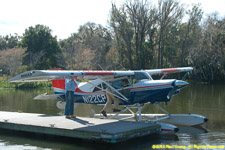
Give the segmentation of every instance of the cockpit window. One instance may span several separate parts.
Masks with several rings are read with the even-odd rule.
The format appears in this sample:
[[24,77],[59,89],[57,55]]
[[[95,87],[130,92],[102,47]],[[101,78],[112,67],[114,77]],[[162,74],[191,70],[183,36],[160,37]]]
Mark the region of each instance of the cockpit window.
[[126,87],[131,85],[130,84],[128,80],[129,79],[123,79],[119,80],[111,82],[111,86],[116,89],[118,89],[122,87]]
[[135,72],[135,78],[136,82],[135,80],[136,83],[142,80],[152,80],[151,76],[147,73],[145,72]]

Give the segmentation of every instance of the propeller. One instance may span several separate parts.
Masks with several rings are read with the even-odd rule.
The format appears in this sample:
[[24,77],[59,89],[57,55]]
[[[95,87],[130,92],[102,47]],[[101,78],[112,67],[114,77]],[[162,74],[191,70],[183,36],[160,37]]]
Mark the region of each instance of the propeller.
[[189,77],[190,73],[188,71],[183,77],[182,79],[183,81],[187,79]]
[[169,93],[168,92],[167,99],[170,100],[171,99],[173,95],[177,94],[177,90],[179,89],[177,85],[176,87],[176,80],[171,84],[173,87]]

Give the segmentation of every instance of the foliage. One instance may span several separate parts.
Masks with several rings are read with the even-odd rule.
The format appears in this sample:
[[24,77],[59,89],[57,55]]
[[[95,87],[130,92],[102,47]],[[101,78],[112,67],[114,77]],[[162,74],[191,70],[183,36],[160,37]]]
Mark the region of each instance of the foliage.
[[108,30],[102,26],[94,23],[86,23],[85,25],[81,26],[80,25],[79,32],[77,33],[72,34],[69,38],[60,42],[61,44],[63,54],[63,58],[65,61],[65,68],[70,69],[98,69],[100,65],[101,66],[105,67],[106,65],[105,56],[108,51],[109,51],[111,42],[111,36]]
[[203,38],[199,39],[199,43],[200,43],[195,51],[191,51],[191,55],[189,56],[191,61],[191,64],[196,67],[196,70],[195,75],[199,77],[200,77],[201,80],[211,82],[216,82],[225,81],[225,28],[225,18],[222,20],[218,20],[217,15],[218,14],[212,14],[214,15],[208,17],[206,21],[204,22],[201,34]]
[[4,81],[0,81],[0,88],[14,88],[18,89],[27,88],[51,88],[52,86],[51,82],[38,82],[22,83],[11,83]]
[[[168,57],[170,53],[169,51],[172,47],[173,52],[174,50],[171,45],[176,40],[167,36],[175,37],[176,32],[171,32],[171,29],[176,31],[178,25],[182,17],[183,9],[178,3],[171,0],[165,1],[159,1],[159,11],[152,5],[147,0],[143,1],[134,1],[130,0],[132,1],[128,1],[121,6],[121,8],[117,8],[115,4],[112,5],[112,9],[111,13],[110,24],[113,30],[114,34],[114,38],[116,41],[116,47],[121,57],[122,58],[126,58],[121,60],[123,65],[127,68],[132,69],[144,69],[152,67],[156,67],[156,61],[159,67],[164,67],[164,62],[165,53]],[[174,41],[168,41],[167,39],[172,40]],[[166,47],[167,51],[165,52]]]
[[0,51],[3,50],[10,49],[14,48],[18,46],[18,43],[20,39],[20,35],[19,37],[16,33],[13,37],[13,35],[0,36]]
[[20,89],[23,88],[50,88],[52,87],[52,83],[50,82],[32,82],[16,83],[11,83],[7,82],[7,79],[12,77],[4,76],[2,77],[0,77],[0,88],[17,88],[15,89],[20,88]]
[[31,69],[49,69],[57,67],[60,67],[57,63],[57,56],[60,52],[61,54],[61,49],[58,43],[56,37],[51,36],[51,29],[49,29],[49,27],[42,25],[37,25],[34,27],[30,27],[26,29],[24,34],[23,35],[21,43],[21,46],[27,48],[25,55],[23,58],[23,63],[24,65],[28,65]]
[[[78,33],[81,40],[81,42],[83,45],[83,49],[86,50],[90,49],[92,52],[88,51],[91,53],[94,53],[94,57],[92,58],[91,59],[91,64],[93,65],[93,69],[101,69],[101,67],[105,68],[106,67],[105,62],[106,64],[105,56],[109,50],[111,46],[111,35],[108,29],[98,24],[88,22],[88,23],[84,24],[86,25],[80,26],[79,31]],[[82,61],[87,61],[85,60],[84,60]],[[98,67],[101,66],[100,68]]]
[[148,33],[152,31],[154,27],[153,25],[158,17],[158,15],[155,8],[151,8],[150,4],[146,1],[128,1],[122,5],[121,8],[117,8],[115,4],[112,5],[112,8],[110,20],[110,25],[113,29],[115,42],[116,46],[115,46],[118,51],[120,59],[120,63],[127,68],[132,69],[141,69],[139,68],[145,69],[150,56],[148,51],[150,50],[145,45],[147,39],[152,37],[148,37]]
[[[210,14],[207,18],[203,19],[203,12],[200,4],[194,4],[190,9],[186,10],[180,2],[169,0],[159,0],[157,6],[153,5],[150,0],[128,0],[119,7],[113,3],[110,12],[109,23],[109,27],[104,27],[101,25],[89,22],[80,26],[78,32],[65,39],[58,42],[51,34],[51,30],[47,27],[43,25],[37,25],[34,27],[29,27],[25,32],[21,38],[20,46],[25,48],[25,55],[23,55],[23,49],[18,49],[19,36],[0,36],[0,70],[3,69],[1,74],[8,74],[12,75],[32,69],[49,69],[57,67],[61,67],[64,69],[96,69],[100,70],[105,69],[121,70],[138,69],[149,69],[171,67],[193,66],[195,69],[191,78],[208,82],[214,82],[225,81],[225,17],[219,18],[217,14]],[[37,86],[35,85],[16,84],[11,86],[26,87]],[[21,60],[23,57],[23,66]]]

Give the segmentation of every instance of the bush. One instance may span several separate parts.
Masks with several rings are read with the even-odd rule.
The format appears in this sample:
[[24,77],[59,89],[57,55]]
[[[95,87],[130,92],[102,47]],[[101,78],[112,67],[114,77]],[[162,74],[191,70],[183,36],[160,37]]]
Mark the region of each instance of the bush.
[[18,83],[10,83],[5,81],[1,81],[0,84],[0,88],[14,88],[18,89],[27,88],[44,88],[48,87],[46,88],[50,88],[52,87],[52,83],[50,82],[34,82]]

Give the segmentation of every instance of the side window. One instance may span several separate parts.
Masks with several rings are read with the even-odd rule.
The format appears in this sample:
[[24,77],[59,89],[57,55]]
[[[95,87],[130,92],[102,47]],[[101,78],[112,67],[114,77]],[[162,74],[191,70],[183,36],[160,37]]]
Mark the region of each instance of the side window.
[[111,81],[110,84],[111,86],[116,89],[120,89],[122,86],[127,87],[125,86],[130,86],[130,81],[129,83],[128,79],[121,79],[123,80]]
[[125,87],[130,86],[130,83],[128,79],[123,79],[122,81],[122,85],[121,86]]
[[[93,92],[101,91],[102,85],[103,84],[98,84],[100,85],[96,85],[98,86],[94,88]],[[98,87],[99,87],[99,88],[98,89]]]

